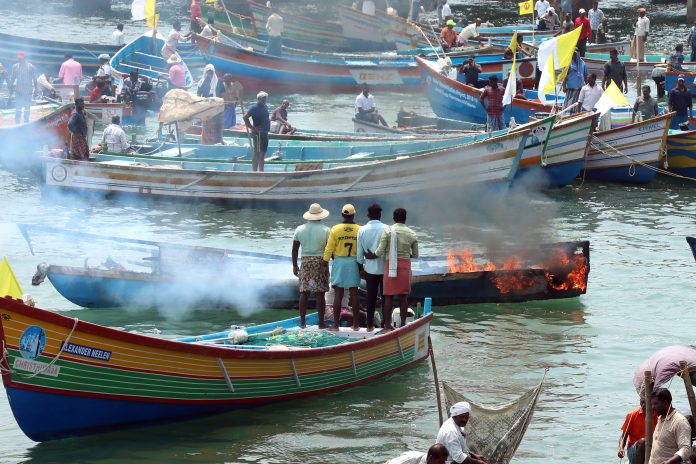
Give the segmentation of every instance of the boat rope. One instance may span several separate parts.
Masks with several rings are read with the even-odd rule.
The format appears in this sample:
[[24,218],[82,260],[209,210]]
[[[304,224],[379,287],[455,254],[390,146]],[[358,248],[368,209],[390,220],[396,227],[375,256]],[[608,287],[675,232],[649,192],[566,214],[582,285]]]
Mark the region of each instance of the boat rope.
[[[638,160],[631,156],[624,153],[600,139],[594,135],[592,135],[590,141],[591,148],[607,156],[614,158],[624,157],[632,162],[629,168],[629,175],[635,175],[636,165],[639,165],[645,168],[670,177],[696,182],[696,178],[680,175]],[[660,155],[666,159],[666,153],[664,149],[660,149]]]
[[[9,353],[7,350],[6,345],[4,340],[2,340],[2,355],[0,358],[0,373],[11,373],[15,372],[11,369],[9,361]],[[7,368],[3,367],[4,363],[6,363],[8,367]]]
[[[51,362],[47,363],[40,369],[30,374],[21,373],[15,370],[9,371],[26,379],[30,379],[46,371],[56,363],[60,357],[70,340],[78,324],[79,319],[75,316],[73,325],[68,335],[61,345],[60,349]],[[8,358],[8,366],[9,364],[9,356]]]

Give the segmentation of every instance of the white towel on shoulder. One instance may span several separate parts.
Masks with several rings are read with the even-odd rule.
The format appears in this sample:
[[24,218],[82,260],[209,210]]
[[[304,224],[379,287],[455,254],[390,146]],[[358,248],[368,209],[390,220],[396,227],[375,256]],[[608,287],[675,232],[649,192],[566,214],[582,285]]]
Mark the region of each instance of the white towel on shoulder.
[[394,226],[390,226],[390,232],[391,234],[390,239],[389,256],[389,260],[388,277],[392,278],[397,277],[397,263],[398,259],[397,244],[397,236],[396,231]]

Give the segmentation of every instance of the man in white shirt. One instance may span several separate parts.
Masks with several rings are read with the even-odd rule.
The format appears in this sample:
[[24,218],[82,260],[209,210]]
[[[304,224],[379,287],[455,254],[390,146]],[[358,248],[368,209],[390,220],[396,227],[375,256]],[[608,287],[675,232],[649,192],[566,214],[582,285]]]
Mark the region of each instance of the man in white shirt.
[[112,72],[111,67],[109,63],[111,57],[107,54],[101,54],[98,58],[101,64],[97,71],[96,76],[99,77],[103,77],[110,78]]
[[449,5],[447,0],[443,0],[443,4],[441,8],[441,13],[442,19],[445,23],[446,22],[450,19],[452,19],[452,14],[450,5]]
[[[382,294],[382,283],[384,272],[384,267],[385,257],[381,256],[376,259],[365,259],[365,253],[374,252],[378,247],[382,234],[390,227],[381,222],[381,215],[382,209],[380,205],[376,204],[371,204],[367,209],[368,223],[360,227],[357,237],[357,251],[356,260],[362,271],[362,276],[366,282],[367,296],[367,331],[370,332],[374,330],[374,316],[376,305],[377,296]],[[384,314],[381,319],[384,320]]]
[[361,93],[356,97],[355,108],[355,119],[376,123],[380,123],[385,126],[387,126],[387,124],[383,117],[378,113],[376,107],[373,95],[369,94],[369,87],[365,84]]
[[644,61],[645,47],[650,27],[650,21],[646,14],[646,9],[641,7],[638,11],[639,16],[635,23],[635,31],[630,48],[630,55],[631,59],[637,59],[640,61]]
[[112,123],[104,129],[102,140],[102,150],[113,153],[124,153],[128,151],[130,147],[128,143],[126,134],[120,125],[120,117],[116,115],[112,117]]
[[483,22],[480,18],[476,18],[475,22],[468,25],[459,33],[457,40],[457,45],[467,45],[469,40],[480,40],[479,33],[479,28]]
[[578,100],[578,104],[581,105],[582,109],[586,111],[591,111],[604,93],[600,85],[596,85],[596,73],[590,73],[587,78],[587,83],[581,88]]
[[444,445],[447,449],[449,456],[448,462],[460,464],[464,463],[469,464],[485,464],[488,462],[485,457],[474,453],[470,451],[466,442],[466,436],[463,430],[467,423],[470,417],[470,404],[467,402],[457,402],[450,409],[450,418],[444,422],[439,431],[437,436],[436,443]]
[[591,31],[592,35],[591,40],[592,43],[598,43],[598,37],[597,35],[600,27],[605,17],[603,11],[598,8],[598,1],[594,1],[592,9],[589,10],[588,14],[588,18],[590,22]]
[[202,30],[200,34],[203,37],[211,39],[217,36],[218,33],[216,29],[213,27],[215,22],[213,17],[209,17],[207,20],[207,24],[205,26]]
[[550,5],[549,1],[547,0],[537,0],[535,4],[534,8],[537,14],[537,18],[541,18],[546,12]]
[[270,55],[275,56],[281,56],[282,52],[282,35],[284,27],[283,24],[283,19],[274,9],[272,13],[268,18],[266,25],[266,27],[268,34],[268,44],[265,52]]
[[118,24],[112,34],[112,41],[114,45],[119,46],[123,46],[124,44],[124,32],[123,34],[124,25],[122,24]]

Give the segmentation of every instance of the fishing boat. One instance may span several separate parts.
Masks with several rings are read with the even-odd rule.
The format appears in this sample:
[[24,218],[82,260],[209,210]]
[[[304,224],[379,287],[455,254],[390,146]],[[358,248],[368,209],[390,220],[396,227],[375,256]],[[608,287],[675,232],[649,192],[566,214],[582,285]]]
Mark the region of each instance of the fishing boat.
[[[220,30],[226,33],[234,30],[238,30],[248,37],[256,37],[256,26],[253,18],[244,14],[251,14],[250,11],[242,13],[228,9],[224,3],[219,4],[214,3],[202,2],[201,7],[203,18],[214,18],[216,29]],[[265,27],[265,22],[262,26]]]
[[650,182],[654,178],[661,163],[666,143],[669,126],[673,113],[666,113],[650,119],[625,125],[618,128],[597,132],[590,138],[590,147],[583,175],[585,178],[616,182],[641,184]]
[[[138,71],[140,76],[149,78],[157,82],[167,84],[169,73],[169,66],[163,58],[161,54],[161,50],[164,44],[164,37],[158,32],[154,40],[151,32],[147,32],[124,46],[111,58],[110,63],[113,70],[120,74],[119,78],[124,78],[132,71]],[[185,81],[187,89],[193,85],[193,79],[190,71],[185,62],[182,62],[185,72]]]
[[[487,116],[479,101],[480,96],[483,90],[465,84],[442,74],[439,64],[417,57],[415,58],[422,75],[425,91],[434,113],[440,117],[482,124],[486,123]],[[524,100],[517,98],[513,98],[513,102],[505,114],[506,120],[513,116],[516,122],[521,123],[529,122],[530,116],[538,112],[549,113],[551,107],[530,99]],[[533,92],[524,92],[531,97],[536,97]]]
[[30,121],[26,123],[15,124],[15,110],[0,110],[0,144],[3,148],[0,152],[0,161],[5,167],[22,171],[37,166],[36,151],[45,148],[63,150],[68,140],[68,131],[67,124],[73,109],[73,104],[60,104],[48,102],[38,102],[30,107]]
[[[294,48],[334,52],[345,51],[351,51],[345,39],[341,33],[340,23],[316,20],[299,15],[283,12],[283,30],[282,39],[284,44]],[[248,5],[255,23],[256,37],[263,40],[268,40],[266,26],[268,18],[273,12],[269,7],[249,0]]]
[[530,39],[534,37],[540,40],[554,36],[559,31],[549,30],[540,31],[536,30],[531,30],[529,24],[526,25],[522,24],[520,25],[497,26],[487,27],[479,27],[478,32],[480,37],[493,40],[497,39],[508,38],[508,43],[510,38],[516,33]]
[[[656,66],[666,67],[669,60],[669,55],[653,54],[646,54],[644,60],[639,62],[634,61],[627,55],[622,54],[618,56],[619,61],[625,64],[626,71],[629,73],[635,73],[639,71],[642,74],[649,75]],[[604,66],[610,59],[609,53],[588,52],[583,59],[587,65],[589,71],[597,73],[601,77],[604,71]],[[692,64],[696,66],[696,63],[689,63],[685,62],[684,65]]]
[[397,134],[409,133],[413,134],[420,133],[443,133],[481,131],[485,130],[485,125],[471,123],[443,118],[418,115],[412,112],[407,112],[401,109],[397,115],[397,122],[395,127],[386,126],[368,121],[353,118],[354,129],[356,133],[365,133],[370,134],[374,133]]
[[350,50],[366,51],[397,50],[429,47],[433,44],[439,45],[439,40],[433,36],[429,43],[423,33],[412,24],[401,18],[390,16],[386,12],[378,10],[375,15],[366,14],[359,10],[343,5],[339,5],[340,27]]
[[[405,368],[428,357],[430,323],[433,317],[428,300],[425,304],[425,315],[391,332],[355,332],[349,328],[331,333],[314,328],[299,329],[299,318],[247,327],[235,326],[216,333],[173,340],[114,329],[26,305],[22,301],[0,297],[0,336],[2,340],[2,378],[13,414],[23,432],[34,441],[54,440],[226,412],[268,403],[314,395],[360,384]],[[307,316],[307,324],[314,325],[318,320],[315,313]]]
[[664,167],[668,171],[685,177],[696,178],[696,130],[681,131],[679,130],[669,130],[666,143],[666,153]]
[[[17,62],[17,53],[23,51],[26,55],[26,59],[36,67],[38,74],[45,73],[49,75],[57,76],[61,65],[65,60],[65,53],[71,53],[74,59],[81,63],[85,74],[95,74],[101,63],[98,57],[101,53],[112,56],[119,50],[119,46],[99,44],[89,44],[53,41],[16,36],[0,32],[0,62],[4,63],[6,67]],[[12,68],[8,68],[9,73]]]
[[[241,163],[222,163],[208,164],[183,161],[158,165],[144,165],[138,160],[120,160],[97,162],[65,160],[48,157],[42,158],[45,187],[49,189],[54,188],[109,193],[117,192],[157,197],[168,197],[192,200],[220,200],[260,204],[305,203],[309,201],[335,202],[380,200],[386,203],[395,198],[402,202],[408,198],[416,203],[425,200],[428,192],[443,193],[452,201],[460,195],[467,195],[479,188],[503,187],[512,183],[517,175],[522,157],[529,141],[531,147],[541,145],[537,142],[531,145],[532,129],[525,129],[471,144],[447,148],[418,155],[379,161],[364,161],[337,167],[326,167],[321,163],[280,165],[275,172],[251,172]],[[538,148],[539,157],[543,155],[543,148]]]
[[686,237],[686,240],[690,247],[695,260],[696,260],[696,238],[692,237]]

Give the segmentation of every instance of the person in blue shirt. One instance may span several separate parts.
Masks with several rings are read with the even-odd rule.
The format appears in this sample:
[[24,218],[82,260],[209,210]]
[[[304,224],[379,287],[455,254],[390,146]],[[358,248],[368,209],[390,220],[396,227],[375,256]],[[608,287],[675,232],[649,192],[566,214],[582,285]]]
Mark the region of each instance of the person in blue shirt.
[[[381,222],[381,215],[382,209],[379,204],[371,204],[367,209],[368,223],[359,229],[357,239],[357,262],[361,269],[362,278],[365,280],[367,293],[367,330],[370,332],[374,330],[374,319],[377,297],[383,293],[382,284],[383,279],[385,258],[383,256],[376,259],[365,259],[365,253],[370,253],[375,251],[378,247],[382,234],[388,229],[387,225]],[[384,320],[384,314],[381,319]]]
[[679,44],[675,47],[675,51],[670,55],[669,63],[672,70],[681,71],[685,71],[683,67],[684,59],[683,48],[683,44]]
[[268,134],[270,130],[270,118],[268,109],[266,105],[268,94],[261,90],[257,95],[257,103],[249,107],[246,113],[243,117],[246,126],[252,133],[253,146],[254,152],[252,162],[252,167],[253,171],[264,172],[264,161],[268,145]]
[[[563,110],[577,102],[581,90],[585,83],[588,73],[588,69],[585,63],[580,56],[579,52],[576,49],[566,77],[563,82],[562,88],[565,93],[565,98],[563,106]],[[578,113],[581,109],[581,105],[576,105],[569,113]]]

